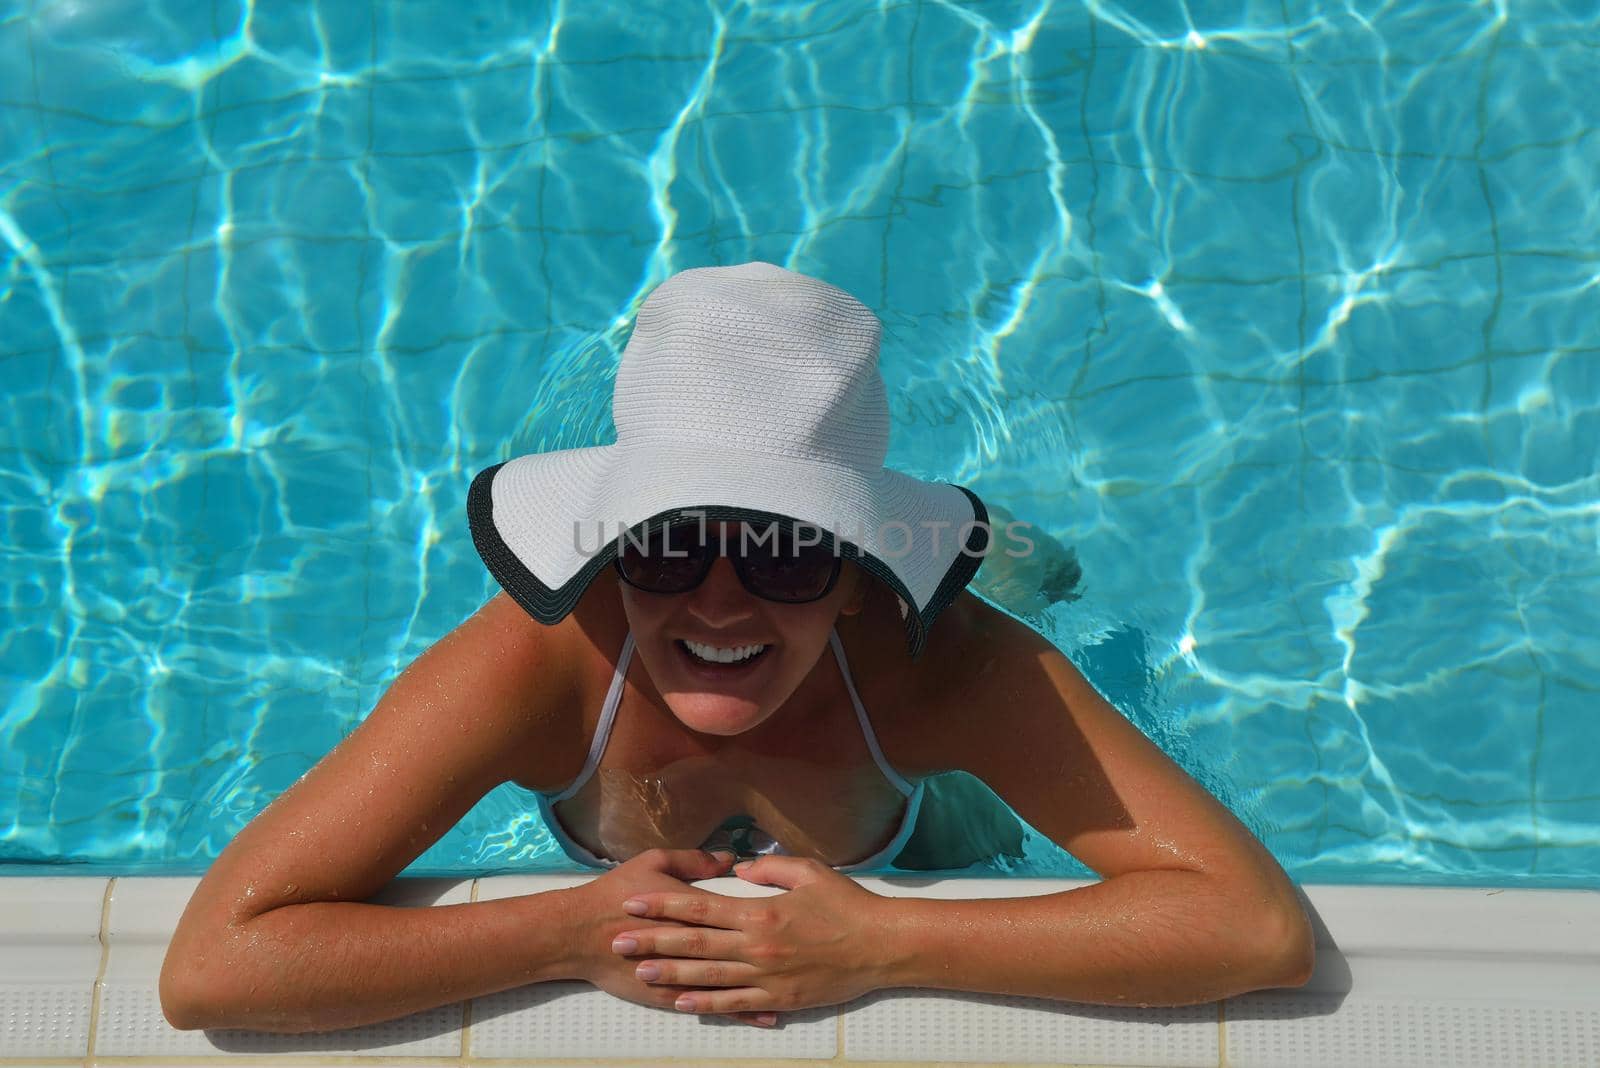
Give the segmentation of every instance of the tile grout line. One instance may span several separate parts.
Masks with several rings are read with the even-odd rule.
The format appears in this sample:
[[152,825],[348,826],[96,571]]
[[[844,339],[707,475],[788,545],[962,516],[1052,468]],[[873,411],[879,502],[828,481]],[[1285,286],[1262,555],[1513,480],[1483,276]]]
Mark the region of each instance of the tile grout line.
[[105,973],[109,954],[109,912],[113,893],[117,878],[113,877],[107,879],[103,894],[102,905],[98,935],[101,951],[97,973],[92,989],[85,1064],[92,1062],[95,1055],[99,1013]]
[[[462,1007],[462,1014],[460,1056],[462,1064],[473,1064],[471,1058],[470,1030],[472,1022],[472,1011],[473,999],[469,998],[464,1000]],[[469,894],[469,903],[478,903],[481,877],[473,877]]]

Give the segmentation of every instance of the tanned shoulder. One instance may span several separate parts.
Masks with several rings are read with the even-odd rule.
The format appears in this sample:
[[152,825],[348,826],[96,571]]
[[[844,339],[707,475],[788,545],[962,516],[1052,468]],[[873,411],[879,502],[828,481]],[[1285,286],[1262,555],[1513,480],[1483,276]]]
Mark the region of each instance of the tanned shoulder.
[[959,754],[952,751],[950,740],[958,735],[948,727],[959,720],[982,712],[972,702],[974,674],[992,675],[1000,670],[1007,652],[1029,637],[1044,642],[1033,630],[995,609],[965,589],[935,621],[922,652],[914,663],[907,658],[910,686],[895,705],[897,712],[884,734],[885,755],[896,768],[909,775],[934,775],[959,767]]

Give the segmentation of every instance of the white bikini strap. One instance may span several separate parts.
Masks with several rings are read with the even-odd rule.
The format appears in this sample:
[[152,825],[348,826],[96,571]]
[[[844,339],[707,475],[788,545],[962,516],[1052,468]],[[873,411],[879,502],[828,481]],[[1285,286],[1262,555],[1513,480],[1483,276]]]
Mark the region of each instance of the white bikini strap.
[[855,687],[843,648],[835,628],[830,630],[829,639],[848,691],[853,703],[865,740],[874,759],[887,778],[904,794],[909,796],[916,788],[892,768],[884,758],[869,719]]
[[603,754],[624,688],[627,669],[634,645],[634,639],[630,629],[618,657],[613,679],[608,692],[586,762],[582,771],[568,788],[551,799],[551,804],[567,799],[576,794],[597,767]]

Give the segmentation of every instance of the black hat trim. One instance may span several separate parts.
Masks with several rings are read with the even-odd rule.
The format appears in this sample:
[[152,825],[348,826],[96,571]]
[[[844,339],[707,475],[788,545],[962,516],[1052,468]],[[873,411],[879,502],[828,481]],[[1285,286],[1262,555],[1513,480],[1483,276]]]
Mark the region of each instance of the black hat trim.
[[[616,539],[609,539],[572,579],[556,590],[542,583],[505,544],[493,522],[492,481],[504,462],[482,470],[473,480],[467,498],[468,523],[475,548],[498,584],[539,623],[555,625],[573,610],[596,575],[616,558]],[[964,545],[924,608],[907,612],[904,622],[911,659],[919,658],[934,620],[974,578],[989,546],[988,513],[980,498],[966,487],[957,485],[972,505],[975,522]],[[657,513],[631,529],[686,518],[749,522],[756,526],[794,524],[792,517],[755,509],[716,505],[676,508]],[[822,544],[889,586],[911,610],[916,604],[897,574],[885,562],[844,538],[836,541],[830,531],[818,528]]]

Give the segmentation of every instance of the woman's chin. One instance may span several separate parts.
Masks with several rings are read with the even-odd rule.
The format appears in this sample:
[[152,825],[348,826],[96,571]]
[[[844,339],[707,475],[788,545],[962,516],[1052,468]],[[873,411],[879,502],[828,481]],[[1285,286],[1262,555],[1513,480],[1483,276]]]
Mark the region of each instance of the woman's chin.
[[744,733],[760,724],[765,718],[761,705],[746,698],[723,694],[678,691],[665,694],[668,705],[675,717],[685,726],[697,733],[718,736],[735,736]]
[[682,642],[672,641],[669,650],[672,680],[663,694],[675,715],[686,726],[699,733],[729,736],[743,733],[765,719],[763,693],[769,688],[779,657],[777,648],[769,647],[746,663],[710,664],[694,656]]

